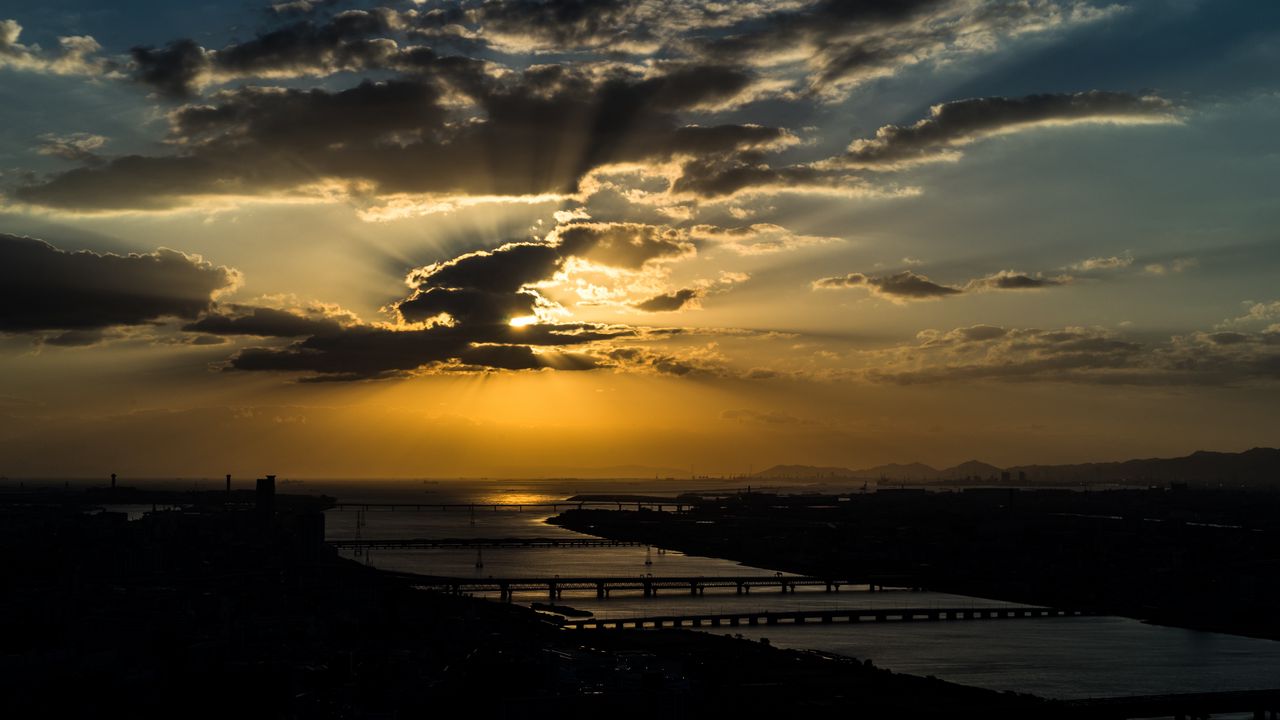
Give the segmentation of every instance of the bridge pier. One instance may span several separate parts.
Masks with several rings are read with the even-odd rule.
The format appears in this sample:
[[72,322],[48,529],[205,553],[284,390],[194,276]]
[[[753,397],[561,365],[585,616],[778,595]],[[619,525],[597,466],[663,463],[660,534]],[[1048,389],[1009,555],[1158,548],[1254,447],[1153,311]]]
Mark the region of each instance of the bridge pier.
[[604,583],[597,583],[596,594],[597,599],[604,599],[607,595],[607,591]]

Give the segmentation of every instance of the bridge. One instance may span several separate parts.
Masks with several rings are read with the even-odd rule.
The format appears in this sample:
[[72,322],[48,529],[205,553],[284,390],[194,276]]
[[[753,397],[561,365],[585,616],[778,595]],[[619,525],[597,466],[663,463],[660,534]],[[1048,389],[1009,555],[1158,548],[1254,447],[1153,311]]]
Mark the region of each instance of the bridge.
[[1137,718],[1172,717],[1182,720],[1186,718],[1207,718],[1214,714],[1239,713],[1251,713],[1255,719],[1280,718],[1280,690],[1238,691],[1104,698],[1064,701],[1068,708],[1079,710],[1084,716],[1106,720],[1128,720]]
[[588,548],[611,547],[639,547],[647,544],[635,541],[622,541],[588,537],[568,538],[451,538],[437,539],[423,538],[401,539],[358,539],[330,540],[327,544],[340,549],[362,548],[367,549],[476,549],[499,548]]
[[[888,586],[901,587],[898,577],[846,578],[828,578],[782,574],[739,576],[655,576],[651,575],[599,577],[467,578],[431,576],[403,573],[394,573],[414,586],[457,594],[468,593],[498,592],[503,599],[509,599],[514,592],[541,592],[553,600],[560,598],[565,590],[595,590],[597,598],[606,598],[614,590],[640,590],[645,597],[657,596],[660,591],[682,591],[694,596],[704,594],[707,588],[734,588],[737,594],[749,594],[753,588],[773,589],[782,593],[795,592],[797,587],[812,586],[822,587],[827,592],[838,592],[842,586],[868,585],[871,590]],[[914,587],[908,581],[905,587]]]
[[589,619],[571,618],[561,622],[562,627],[583,630],[635,628],[751,626],[766,625],[817,623],[821,624],[900,621],[983,620],[1029,618],[1068,617],[1084,615],[1083,611],[1044,607],[1012,606],[989,606],[982,607],[863,608],[783,611],[753,611],[733,613],[688,614],[606,619]]
[[438,511],[461,510],[471,511],[484,510],[498,511],[503,510],[519,512],[538,509],[558,512],[562,509],[583,509],[589,507],[602,507],[619,510],[635,508],[637,510],[643,509],[682,512],[695,506],[692,502],[672,500],[567,500],[547,502],[507,503],[391,503],[338,502],[331,506],[332,509],[342,511]]

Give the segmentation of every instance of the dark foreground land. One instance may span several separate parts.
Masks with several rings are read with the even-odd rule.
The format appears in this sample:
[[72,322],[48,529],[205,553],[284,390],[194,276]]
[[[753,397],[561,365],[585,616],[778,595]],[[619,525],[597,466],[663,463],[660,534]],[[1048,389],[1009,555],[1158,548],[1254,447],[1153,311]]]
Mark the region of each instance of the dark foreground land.
[[993,489],[938,494],[909,489],[840,496],[744,494],[701,500],[688,512],[572,510],[550,520],[571,529],[616,540],[638,541],[695,554],[727,558],[758,566],[822,577],[862,578],[984,597],[1121,615],[1177,626],[1280,639],[1280,493],[1259,491],[1160,489],[1093,492]]
[[739,639],[682,631],[568,632],[526,608],[414,590],[402,580],[337,557],[323,542],[323,502],[279,497],[255,506],[236,497],[204,498],[187,511],[160,511],[129,523],[122,514],[86,512],[83,496],[0,498],[0,558],[5,572],[0,611],[0,717],[88,717],[404,718],[450,716],[495,717],[792,717],[811,710],[857,717],[907,717],[946,714],[992,718],[1065,717],[1069,708],[1036,698],[991,692],[882,670],[855,660],[781,650]]

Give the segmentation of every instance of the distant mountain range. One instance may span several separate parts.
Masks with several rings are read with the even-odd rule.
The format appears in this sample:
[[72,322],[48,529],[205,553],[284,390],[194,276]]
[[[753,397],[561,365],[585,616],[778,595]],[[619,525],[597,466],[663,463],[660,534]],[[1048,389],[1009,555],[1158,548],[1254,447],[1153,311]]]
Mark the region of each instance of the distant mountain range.
[[799,465],[778,465],[757,473],[755,477],[771,479],[803,478],[822,479],[879,479],[936,482],[974,478],[999,479],[1006,470],[1015,482],[1024,473],[1026,483],[1055,483],[1137,481],[1158,481],[1223,482],[1231,484],[1280,484],[1280,448],[1256,448],[1240,453],[1199,451],[1185,457],[1140,459],[1126,461],[1059,465],[1025,465],[1002,468],[974,459],[943,470],[920,463],[900,464],[895,463],[860,469]]

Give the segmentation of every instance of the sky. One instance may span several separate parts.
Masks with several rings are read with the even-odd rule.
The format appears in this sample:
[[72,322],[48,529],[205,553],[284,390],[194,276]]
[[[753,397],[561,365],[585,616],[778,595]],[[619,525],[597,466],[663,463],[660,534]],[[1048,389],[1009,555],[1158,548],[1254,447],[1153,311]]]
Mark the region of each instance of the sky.
[[1244,0],[715,0],[212,1],[197,3],[9,0],[0,14],[0,469],[4,477],[210,477],[272,473],[287,477],[524,477],[601,474],[740,474],[781,463],[865,467],[888,462],[1027,464],[1121,459],[1280,445],[1280,139],[1280,4]]

